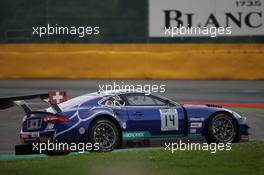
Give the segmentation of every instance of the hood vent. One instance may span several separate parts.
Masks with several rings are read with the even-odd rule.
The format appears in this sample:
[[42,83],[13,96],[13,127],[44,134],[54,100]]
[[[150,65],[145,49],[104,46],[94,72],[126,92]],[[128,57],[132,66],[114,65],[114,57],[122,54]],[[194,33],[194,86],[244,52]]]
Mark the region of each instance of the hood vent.
[[213,107],[218,108],[222,108],[222,106],[218,105],[210,104],[206,104],[207,107]]

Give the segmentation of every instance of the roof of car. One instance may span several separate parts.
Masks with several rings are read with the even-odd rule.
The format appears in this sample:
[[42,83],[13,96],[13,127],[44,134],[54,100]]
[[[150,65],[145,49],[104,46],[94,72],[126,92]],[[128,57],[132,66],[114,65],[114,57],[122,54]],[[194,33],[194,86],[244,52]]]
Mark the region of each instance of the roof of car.
[[148,92],[143,92],[131,91],[123,89],[124,90],[120,89],[122,90],[114,90],[104,91],[100,91],[93,93],[90,94],[95,94],[103,96],[112,95],[129,94],[136,93],[143,93],[143,94]]

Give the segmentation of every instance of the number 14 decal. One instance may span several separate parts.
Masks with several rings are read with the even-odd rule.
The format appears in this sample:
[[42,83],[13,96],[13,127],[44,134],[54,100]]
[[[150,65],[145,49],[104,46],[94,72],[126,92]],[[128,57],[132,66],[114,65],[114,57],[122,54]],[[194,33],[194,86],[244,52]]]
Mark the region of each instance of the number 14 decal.
[[161,131],[169,131],[178,130],[179,125],[178,122],[178,113],[176,109],[160,109],[161,125]]

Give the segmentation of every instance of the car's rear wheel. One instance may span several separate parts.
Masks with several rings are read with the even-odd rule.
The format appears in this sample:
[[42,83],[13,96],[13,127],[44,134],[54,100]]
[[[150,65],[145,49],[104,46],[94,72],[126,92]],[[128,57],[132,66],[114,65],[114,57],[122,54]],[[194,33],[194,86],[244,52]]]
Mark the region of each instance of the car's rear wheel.
[[221,114],[217,114],[210,118],[207,127],[207,131],[205,135],[206,139],[208,143],[223,143],[234,142],[237,140],[238,128],[236,122],[234,118],[228,114],[224,113],[219,113]]
[[89,139],[92,144],[93,142],[93,145],[98,144],[99,148],[100,148],[99,151],[111,151],[119,145],[120,141],[120,134],[116,126],[111,120],[107,119],[99,119],[92,123],[92,124],[89,131]]

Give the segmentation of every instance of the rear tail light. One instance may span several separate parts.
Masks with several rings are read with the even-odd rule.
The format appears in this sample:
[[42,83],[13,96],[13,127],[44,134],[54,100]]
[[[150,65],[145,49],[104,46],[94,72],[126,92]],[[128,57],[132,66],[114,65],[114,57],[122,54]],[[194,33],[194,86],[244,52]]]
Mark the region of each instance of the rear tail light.
[[54,115],[48,115],[46,116],[45,116],[43,120],[45,121],[43,122],[57,123],[61,123],[71,121],[67,118],[62,116]]

